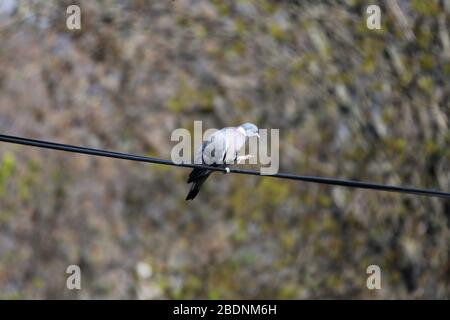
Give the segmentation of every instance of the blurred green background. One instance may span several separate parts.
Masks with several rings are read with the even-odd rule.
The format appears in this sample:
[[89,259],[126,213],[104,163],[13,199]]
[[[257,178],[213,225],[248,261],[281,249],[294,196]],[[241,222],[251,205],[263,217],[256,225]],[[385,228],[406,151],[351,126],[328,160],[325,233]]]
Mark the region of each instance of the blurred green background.
[[[182,127],[191,129],[195,120],[202,120],[204,129],[238,125],[249,120],[262,128],[280,128],[280,171],[287,172],[450,190],[450,103],[450,0],[364,1],[175,0],[171,1],[32,1],[2,0],[0,6],[0,133],[153,156],[168,159],[174,143],[169,140],[172,130]],[[310,298],[450,298],[450,202],[446,200],[246,176],[214,174],[194,202],[185,202],[188,170],[50,151],[0,143],[0,299],[85,298],[161,299],[172,298]],[[82,31],[69,31],[66,27],[66,7],[71,4],[81,5]],[[365,9],[370,4],[378,4],[382,10],[382,30],[367,30]],[[66,290],[66,268],[73,263],[82,267],[82,290]],[[373,263],[381,267],[382,290],[368,290],[366,268]]]

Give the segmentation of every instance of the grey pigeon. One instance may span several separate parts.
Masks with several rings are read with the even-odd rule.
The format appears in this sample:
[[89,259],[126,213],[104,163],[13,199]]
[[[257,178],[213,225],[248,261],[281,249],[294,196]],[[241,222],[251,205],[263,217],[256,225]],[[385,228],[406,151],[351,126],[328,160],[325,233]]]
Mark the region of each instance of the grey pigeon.
[[[208,139],[204,141],[201,147],[195,155],[195,163],[225,168],[227,164],[236,162],[239,163],[251,157],[250,155],[238,157],[238,153],[245,144],[247,138],[254,136],[259,137],[259,131],[257,126],[251,123],[245,123],[238,127],[227,127],[213,133]],[[202,185],[213,171],[208,169],[200,168],[194,168],[190,174],[187,182],[192,183],[191,188],[185,200],[193,200],[199,192]]]

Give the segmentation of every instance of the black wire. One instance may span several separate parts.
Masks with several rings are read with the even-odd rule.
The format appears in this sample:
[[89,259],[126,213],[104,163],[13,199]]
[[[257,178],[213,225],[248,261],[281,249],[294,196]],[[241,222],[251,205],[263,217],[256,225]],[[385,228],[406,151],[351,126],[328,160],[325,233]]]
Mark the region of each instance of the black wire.
[[[125,153],[116,152],[70,145],[50,142],[0,134],[0,141],[11,143],[36,147],[63,151],[105,157],[135,161],[190,168],[202,168],[215,171],[228,172],[225,168],[196,164],[178,164],[171,161],[157,158],[136,155]],[[450,198],[450,193],[437,190],[424,189],[386,185],[358,181],[298,175],[285,173],[279,173],[272,175],[266,175],[270,177],[323,184],[384,191],[411,194],[446,198]],[[233,168],[229,168],[230,173],[242,174],[258,176],[266,176],[257,171]]]

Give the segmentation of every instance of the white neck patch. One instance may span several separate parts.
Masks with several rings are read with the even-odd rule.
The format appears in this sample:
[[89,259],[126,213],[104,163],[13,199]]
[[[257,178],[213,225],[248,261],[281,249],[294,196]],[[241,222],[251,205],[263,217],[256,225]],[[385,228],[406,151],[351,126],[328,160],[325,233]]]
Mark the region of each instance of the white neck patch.
[[238,131],[245,136],[246,136],[246,132],[244,128],[240,127],[238,127]]

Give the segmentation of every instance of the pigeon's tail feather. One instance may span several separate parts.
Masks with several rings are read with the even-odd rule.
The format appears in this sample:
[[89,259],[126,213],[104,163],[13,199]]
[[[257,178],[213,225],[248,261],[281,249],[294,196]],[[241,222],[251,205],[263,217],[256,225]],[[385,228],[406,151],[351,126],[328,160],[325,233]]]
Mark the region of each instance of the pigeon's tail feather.
[[189,183],[193,182],[190,190],[186,198],[186,200],[192,200],[196,197],[200,190],[200,188],[212,172],[211,170],[205,169],[201,169],[195,168],[191,173],[188,180],[188,184]]
[[190,183],[200,179],[201,177],[205,176],[209,176],[211,173],[211,171],[207,169],[201,168],[194,168],[189,175],[187,183]]

